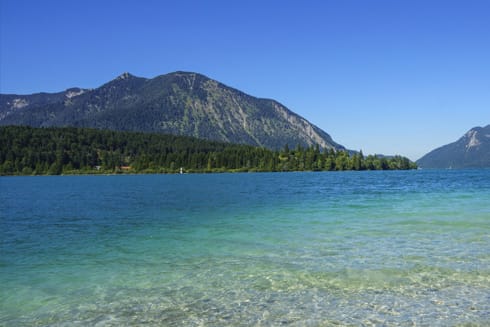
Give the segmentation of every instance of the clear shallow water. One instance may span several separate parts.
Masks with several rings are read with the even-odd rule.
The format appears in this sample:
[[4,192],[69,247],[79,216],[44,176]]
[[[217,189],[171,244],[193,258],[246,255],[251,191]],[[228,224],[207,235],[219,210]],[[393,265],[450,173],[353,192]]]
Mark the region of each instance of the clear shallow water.
[[447,171],[237,174],[106,176],[28,177],[0,178],[0,326],[122,326],[126,325],[209,326],[289,325],[297,326],[380,325],[425,326],[490,325],[490,170]]

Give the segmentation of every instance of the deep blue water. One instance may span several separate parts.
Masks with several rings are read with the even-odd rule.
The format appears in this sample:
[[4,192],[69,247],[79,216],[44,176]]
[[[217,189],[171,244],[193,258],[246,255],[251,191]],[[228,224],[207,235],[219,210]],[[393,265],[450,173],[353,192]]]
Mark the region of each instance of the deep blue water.
[[186,175],[0,177],[0,326],[108,326],[141,325],[186,326],[287,325],[299,326],[376,325],[401,325],[454,326],[467,324],[490,325],[490,170],[423,170],[396,172],[280,173]]

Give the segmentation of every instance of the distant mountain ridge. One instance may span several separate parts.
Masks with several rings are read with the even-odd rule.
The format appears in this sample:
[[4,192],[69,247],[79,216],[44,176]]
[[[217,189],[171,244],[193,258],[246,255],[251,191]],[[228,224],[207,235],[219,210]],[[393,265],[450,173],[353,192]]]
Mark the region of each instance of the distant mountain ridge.
[[475,127],[470,130],[463,136],[455,142],[445,145],[434,150],[425,155],[416,162],[420,168],[483,168],[490,167],[490,125],[483,127]]
[[29,95],[0,95],[0,125],[25,125],[35,127],[56,127],[67,126],[129,131],[152,132],[190,136],[212,140],[261,146],[273,149],[283,148],[285,144],[292,146],[300,145],[304,146],[319,145],[321,148],[343,150],[343,146],[333,141],[330,135],[293,112],[275,100],[256,98],[197,73],[175,72],[150,79],[138,77],[125,73],[113,80],[95,89],[72,88],[58,93],[40,93]]

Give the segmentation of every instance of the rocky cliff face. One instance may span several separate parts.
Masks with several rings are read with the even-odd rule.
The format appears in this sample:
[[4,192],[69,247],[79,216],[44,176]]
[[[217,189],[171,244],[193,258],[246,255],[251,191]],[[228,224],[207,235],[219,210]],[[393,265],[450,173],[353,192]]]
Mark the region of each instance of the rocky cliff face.
[[236,143],[243,143],[277,149],[287,144],[291,147],[299,144],[303,146],[318,145],[323,148],[345,149],[333,141],[330,135],[274,100],[256,98],[197,73],[175,72],[150,79],[135,77],[127,72],[98,88],[90,90],[75,88],[53,94],[43,93],[31,95],[0,95],[0,125],[27,125],[35,127],[48,126],[68,126],[163,133],[192,136],[200,138]]
[[425,155],[416,162],[422,168],[477,168],[490,167],[490,124],[485,127],[475,127],[470,130],[456,142],[443,146],[432,151]]

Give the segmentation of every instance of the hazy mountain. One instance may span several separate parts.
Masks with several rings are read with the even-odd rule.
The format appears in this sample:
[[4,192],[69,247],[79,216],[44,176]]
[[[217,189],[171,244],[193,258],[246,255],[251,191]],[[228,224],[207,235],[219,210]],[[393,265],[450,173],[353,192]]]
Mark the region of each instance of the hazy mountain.
[[30,95],[0,95],[0,125],[26,125],[36,127],[59,126],[90,127],[102,129],[167,133],[235,143],[243,143],[277,149],[287,144],[291,147],[299,144],[303,146],[316,145],[325,148],[345,149],[334,141],[328,134],[274,100],[256,98],[196,73],[176,72],[149,79],[141,78],[125,73],[96,89],[84,89],[74,88],[55,94],[42,93]]
[[434,150],[425,155],[416,162],[422,168],[475,168],[490,167],[490,124],[485,127],[475,127],[468,131],[465,135],[455,142],[441,147]]

